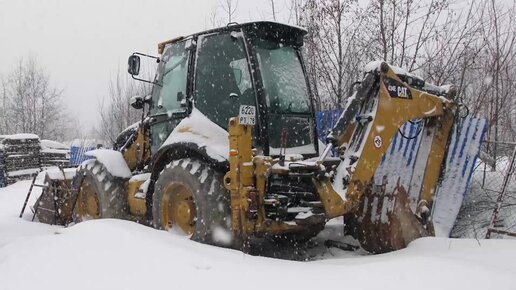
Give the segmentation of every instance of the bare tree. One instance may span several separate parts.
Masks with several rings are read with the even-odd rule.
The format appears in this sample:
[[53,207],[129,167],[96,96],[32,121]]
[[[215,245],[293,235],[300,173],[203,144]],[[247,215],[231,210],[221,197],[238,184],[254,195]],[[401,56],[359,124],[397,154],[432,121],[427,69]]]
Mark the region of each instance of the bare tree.
[[43,68],[37,64],[36,59],[30,58],[26,60],[21,59],[14,70],[2,81],[1,99],[2,101],[2,121],[0,125],[0,132],[5,134],[22,133],[33,133],[38,135],[42,138],[58,140],[63,140],[68,128],[69,120],[63,103],[61,90],[51,85],[49,74],[45,72]]
[[417,71],[420,60],[421,51],[425,44],[432,41],[438,35],[441,30],[443,22],[449,10],[449,0],[372,0],[365,11],[368,20],[363,28],[364,30],[374,32],[370,34],[365,34],[370,44],[371,56],[376,59],[382,59],[398,66],[406,68],[409,71]]
[[109,83],[109,92],[107,98],[102,100],[99,104],[99,124],[96,130],[100,138],[106,142],[113,144],[121,131],[142,119],[142,111],[134,109],[130,106],[130,99],[135,96],[140,96],[144,97],[150,94],[151,88],[149,84],[141,82],[137,82],[127,77],[122,77],[119,71],[115,78]]
[[271,11],[272,17],[274,21],[277,21],[276,16],[276,5],[275,0],[269,0]]
[[238,7],[238,0],[220,0],[220,6],[227,15],[228,19],[228,23],[232,23]]
[[7,86],[3,79],[4,78],[0,78],[1,82],[1,87],[2,91],[0,95],[0,134],[7,132],[8,125],[9,123],[7,111],[8,110],[7,106],[8,102],[8,97],[6,89]]
[[206,29],[211,28],[215,28],[223,26],[224,21],[220,17],[219,13],[218,12],[220,4],[215,6],[213,6],[209,15],[208,16],[208,21],[209,21],[208,25],[204,25],[206,26]]
[[316,87],[315,94],[320,99],[321,107],[332,108],[343,106],[344,100],[347,96],[350,87],[359,75],[359,65],[362,59],[361,55],[363,50],[358,49],[358,39],[362,18],[358,17],[360,9],[353,0],[327,0],[323,1],[307,0],[303,6],[302,24],[308,28],[309,34],[306,47],[307,51],[306,57],[312,79],[312,86]]
[[291,0],[285,5],[287,5],[287,9],[289,12],[289,14],[287,22],[296,25],[301,25],[302,20],[301,16],[301,12],[303,5],[303,0]]

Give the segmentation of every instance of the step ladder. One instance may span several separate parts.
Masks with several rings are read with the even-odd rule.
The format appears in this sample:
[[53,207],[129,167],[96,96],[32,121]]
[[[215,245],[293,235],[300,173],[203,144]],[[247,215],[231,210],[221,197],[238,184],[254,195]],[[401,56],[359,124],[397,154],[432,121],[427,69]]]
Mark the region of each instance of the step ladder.
[[[46,193],[47,189],[48,189],[48,185],[42,184],[37,184],[35,183],[39,173],[37,174],[35,174],[33,178],[28,192],[26,197],[22,208],[20,213],[19,218],[23,218],[22,217],[25,211],[26,207],[31,195],[34,188],[34,187],[38,187],[43,188],[42,193],[42,194]],[[38,204],[36,206],[36,210],[34,210],[34,214],[32,218],[32,222],[33,221],[35,217]]]
[[[49,223],[50,225],[63,224],[62,216],[59,210],[60,207],[58,198],[56,195],[56,191],[59,190],[55,185],[52,185],[52,180],[45,176],[44,184],[40,184],[36,183],[36,181],[38,174],[33,179],[25,200],[19,217],[21,218],[26,208],[28,202],[32,194],[35,187],[39,187],[42,188],[42,192],[35,205],[34,208],[30,207],[33,213],[32,220],[33,222],[40,211],[45,211],[51,213],[52,217],[50,218],[46,218],[46,221],[39,221],[42,222]],[[66,176],[63,168],[60,165],[59,168],[62,173],[64,178]],[[47,206],[42,206],[45,202]],[[68,187],[64,190],[70,190]],[[65,225],[69,223],[66,221]],[[45,199],[46,201],[42,200]]]

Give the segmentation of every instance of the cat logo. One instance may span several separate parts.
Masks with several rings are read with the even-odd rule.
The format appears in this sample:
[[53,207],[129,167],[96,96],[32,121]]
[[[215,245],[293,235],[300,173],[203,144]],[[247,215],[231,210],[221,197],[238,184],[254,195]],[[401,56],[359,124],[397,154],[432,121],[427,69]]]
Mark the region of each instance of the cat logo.
[[408,99],[412,99],[412,96],[410,90],[403,84],[395,80],[388,78],[384,78],[383,81],[389,93],[390,97],[397,98]]

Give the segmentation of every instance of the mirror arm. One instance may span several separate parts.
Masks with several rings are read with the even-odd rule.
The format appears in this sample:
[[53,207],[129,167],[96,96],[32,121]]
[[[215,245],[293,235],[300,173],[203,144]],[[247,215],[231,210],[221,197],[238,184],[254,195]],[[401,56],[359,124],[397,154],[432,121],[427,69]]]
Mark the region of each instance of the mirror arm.
[[152,84],[157,85],[161,87],[163,86],[158,82],[156,81],[151,81],[143,79],[138,78],[133,75],[131,75],[132,78],[136,80]]
[[138,55],[147,57],[151,58],[156,59],[156,62],[159,63],[160,63],[160,61],[159,57],[154,56],[141,53],[137,52],[135,52],[131,55]]

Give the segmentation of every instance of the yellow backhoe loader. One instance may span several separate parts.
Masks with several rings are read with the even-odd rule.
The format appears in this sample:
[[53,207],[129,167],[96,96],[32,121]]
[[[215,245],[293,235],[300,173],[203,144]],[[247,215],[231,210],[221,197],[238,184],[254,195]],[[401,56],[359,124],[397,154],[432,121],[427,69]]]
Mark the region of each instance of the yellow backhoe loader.
[[[302,57],[303,38],[307,32],[303,29],[270,22],[255,22],[232,25],[166,41],[158,45],[159,58],[136,53],[129,57],[129,73],[136,79],[153,83],[151,96],[132,98],[132,106],[137,109],[148,109],[141,121],[120,134],[113,150],[97,150],[90,153],[95,158],[82,164],[74,177],[69,203],[73,204],[73,215],[68,218],[76,222],[97,218],[119,218],[132,220],[164,230],[176,229],[199,242],[241,248],[253,237],[285,238],[294,242],[302,242],[316,236],[330,219],[343,216],[348,232],[354,235],[366,250],[376,253],[400,249],[416,238],[433,234],[430,212],[456,108],[453,91],[427,84],[422,80],[384,62],[373,62],[366,67],[363,79],[345,105],[344,113],[326,139],[328,146],[320,148],[315,127],[314,102]],[[414,119],[423,119],[426,134],[433,134],[416,211],[412,211],[408,204],[407,189],[398,184],[393,192],[386,192],[384,184],[374,184],[373,176],[393,138],[403,124]],[[152,57],[159,63],[154,80],[139,79],[140,57]],[[332,152],[337,152],[339,158],[330,157]]]

